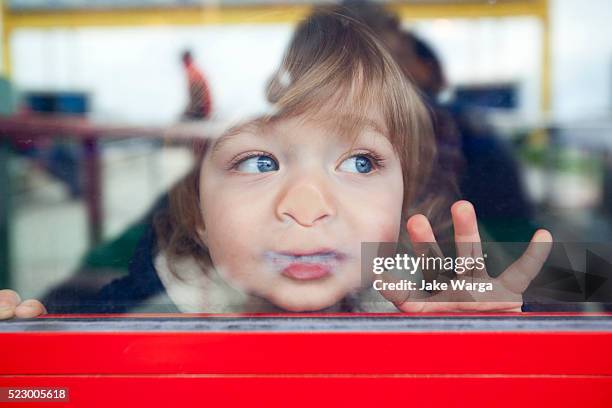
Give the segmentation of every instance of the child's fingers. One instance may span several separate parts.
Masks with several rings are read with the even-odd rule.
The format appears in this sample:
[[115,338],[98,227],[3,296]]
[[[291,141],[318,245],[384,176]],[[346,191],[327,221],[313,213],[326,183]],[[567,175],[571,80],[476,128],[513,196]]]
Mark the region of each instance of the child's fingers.
[[9,319],[13,317],[17,306],[21,301],[20,296],[14,291],[9,289],[0,290],[0,320]]
[[451,213],[453,221],[454,233],[456,242],[480,242],[480,238],[475,210],[473,206],[469,201],[461,200],[454,203],[451,207]]
[[430,243],[435,242],[435,239],[432,228],[427,217],[421,214],[417,214],[409,218],[406,225],[407,229],[410,239],[413,244],[418,243]]
[[[404,303],[411,303],[407,301],[411,297],[411,292],[407,290],[389,290],[383,289],[378,291],[386,300],[394,304],[396,307],[400,308],[399,304],[400,305]],[[400,282],[401,279],[394,277],[391,273],[385,272],[380,275],[380,279],[384,282],[385,285],[390,284],[396,284]]]
[[407,231],[414,250],[417,255],[429,253],[431,251],[437,256],[443,256],[435,238],[432,227],[427,217],[421,214],[417,214],[409,218],[406,225]]
[[451,213],[453,221],[457,257],[466,257],[473,258],[482,257],[482,252],[481,239],[479,234],[476,214],[473,206],[469,201],[462,200],[454,203],[451,207]]
[[3,289],[5,290],[0,290],[0,304],[4,304],[5,303],[9,304],[13,306],[17,306],[21,301],[21,299],[17,292],[14,291],[10,289]]
[[19,318],[29,318],[36,317],[43,314],[47,314],[47,311],[43,304],[39,301],[35,299],[29,299],[22,302],[16,307],[15,312],[15,316]]
[[398,309],[405,313],[463,313],[467,312],[476,313],[490,313],[521,312],[522,302],[468,302],[458,302],[441,300],[439,301],[432,301],[433,297],[426,302],[406,302],[397,305]]
[[551,233],[543,229],[536,231],[528,247],[521,257],[514,262],[499,278],[504,287],[514,293],[521,294],[525,291],[533,279],[537,276],[544,264],[551,250],[553,239]]
[[[437,243],[430,223],[426,216],[418,214],[409,218],[406,225],[407,230],[414,252],[415,256],[438,257],[442,258],[443,256],[442,252]],[[435,279],[438,271],[430,271],[425,267],[421,267],[422,271],[426,279]]]

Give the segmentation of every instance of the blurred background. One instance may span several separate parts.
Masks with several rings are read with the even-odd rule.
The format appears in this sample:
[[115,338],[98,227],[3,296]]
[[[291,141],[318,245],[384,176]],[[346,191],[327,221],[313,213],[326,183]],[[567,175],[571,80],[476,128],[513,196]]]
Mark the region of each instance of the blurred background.
[[[0,146],[0,287],[12,287],[25,297],[40,296],[83,269],[98,286],[126,272],[130,257],[147,222],[147,214],[167,189],[190,169],[192,155],[186,147],[190,132],[169,137],[168,130],[178,123],[211,123],[265,107],[264,85],[278,66],[296,23],[308,13],[314,3],[290,0],[86,0],[4,0],[1,13]],[[546,226],[559,241],[612,242],[612,83],[612,11],[607,0],[423,0],[376,2],[396,17],[410,53],[406,57],[397,49],[398,60],[459,135],[461,196],[473,201],[492,239],[504,241],[524,240],[531,226]]]

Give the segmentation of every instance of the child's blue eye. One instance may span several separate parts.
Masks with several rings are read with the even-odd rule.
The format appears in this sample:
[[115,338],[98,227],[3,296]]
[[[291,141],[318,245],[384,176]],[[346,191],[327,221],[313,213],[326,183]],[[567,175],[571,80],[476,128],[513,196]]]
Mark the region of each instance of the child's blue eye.
[[373,165],[372,161],[368,156],[364,155],[355,155],[343,161],[339,167],[340,170],[350,172],[356,172],[364,174],[369,173],[373,170]]
[[236,170],[241,172],[250,173],[257,173],[264,172],[277,171],[279,167],[277,162],[272,158],[268,156],[262,155],[257,156],[253,156],[242,161],[237,165]]

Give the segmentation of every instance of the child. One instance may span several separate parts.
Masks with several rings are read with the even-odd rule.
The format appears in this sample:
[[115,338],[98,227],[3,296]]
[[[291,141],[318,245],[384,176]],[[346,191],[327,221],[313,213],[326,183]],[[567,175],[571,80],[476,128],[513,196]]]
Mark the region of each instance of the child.
[[[521,302],[418,302],[388,297],[392,302],[370,301],[373,289],[364,289],[362,279],[361,242],[435,242],[431,226],[424,214],[434,203],[420,198],[435,151],[428,111],[389,54],[363,25],[332,8],[319,9],[297,28],[279,71],[268,86],[268,98],[274,105],[274,113],[235,126],[219,138],[196,143],[197,167],[170,192],[169,208],[156,216],[155,229],[144,240],[129,277],[108,285],[97,300],[98,311],[137,311],[136,299],[159,305],[170,303],[182,312],[358,311],[367,310],[435,311],[484,310],[497,311],[520,310]],[[512,289],[520,295],[545,262],[550,245],[537,245],[533,242],[551,243],[550,233],[538,230],[525,254],[504,273],[522,278]],[[473,206],[462,200],[451,207],[456,242],[480,242]],[[31,314],[44,312],[43,306],[30,300]],[[27,316],[25,310],[17,308],[16,315]],[[157,293],[161,298],[150,300]]]

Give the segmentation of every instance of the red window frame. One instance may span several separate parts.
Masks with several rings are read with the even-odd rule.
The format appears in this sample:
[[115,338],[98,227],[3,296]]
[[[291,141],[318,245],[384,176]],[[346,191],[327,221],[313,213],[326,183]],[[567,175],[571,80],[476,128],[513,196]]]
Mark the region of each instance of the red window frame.
[[[390,330],[357,329],[358,324],[351,328],[349,320],[368,318],[373,315],[330,316],[296,315],[258,315],[272,326],[247,329],[254,315],[174,315],[170,331],[163,330],[169,315],[134,314],[113,316],[85,315],[51,315],[27,321],[7,323],[22,331],[0,331],[0,382],[2,387],[67,387],[71,401],[51,406],[172,406],[225,402],[232,406],[251,405],[312,407],[314,403],[340,406],[397,403],[434,407],[441,406],[501,407],[520,406],[612,406],[612,314],[533,313],[496,315],[375,315],[391,323]],[[309,331],[295,328],[303,318],[331,323],[328,329]],[[204,322],[222,318],[225,329],[189,330],[188,326],[199,321]],[[109,331],[103,330],[113,322],[124,322],[124,329]],[[159,323],[158,329],[138,329],[138,323]],[[16,403],[15,406],[40,406],[40,403]],[[133,319],[135,329],[125,329],[130,323],[122,318]],[[283,331],[283,321],[294,322],[293,326]],[[585,317],[596,321],[581,326]],[[39,329],[23,331],[28,324]],[[454,323],[458,329],[444,330]]]

